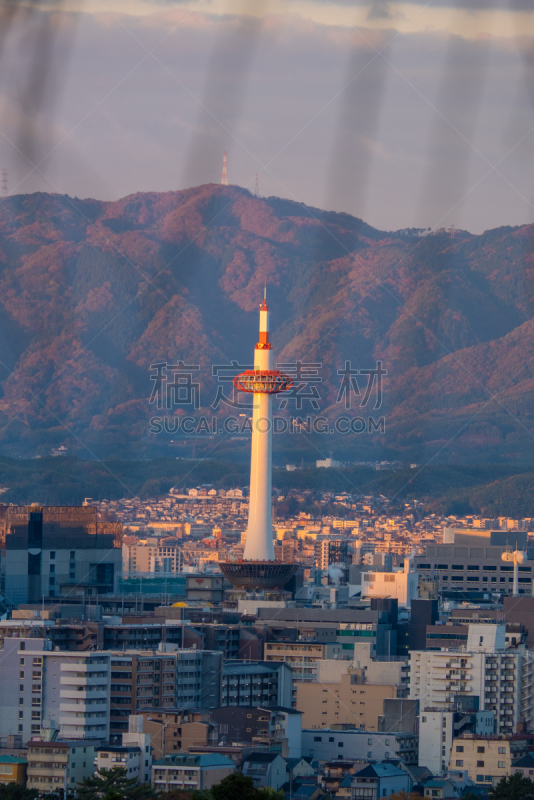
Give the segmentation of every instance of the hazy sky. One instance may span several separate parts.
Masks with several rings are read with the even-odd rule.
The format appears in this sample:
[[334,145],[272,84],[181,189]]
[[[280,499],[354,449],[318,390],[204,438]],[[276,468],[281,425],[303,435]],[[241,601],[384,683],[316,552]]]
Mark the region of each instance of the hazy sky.
[[284,196],[319,207],[351,212],[379,228],[458,226],[474,231],[534,221],[534,4],[531,0],[372,0],[199,0],[182,2],[150,0],[91,0],[65,3],[20,12],[0,43],[0,166],[9,168],[11,190],[19,193],[40,190],[111,199],[142,190],[161,191],[220,181],[223,149],[227,151],[230,182],[253,189],[257,171],[261,194]]

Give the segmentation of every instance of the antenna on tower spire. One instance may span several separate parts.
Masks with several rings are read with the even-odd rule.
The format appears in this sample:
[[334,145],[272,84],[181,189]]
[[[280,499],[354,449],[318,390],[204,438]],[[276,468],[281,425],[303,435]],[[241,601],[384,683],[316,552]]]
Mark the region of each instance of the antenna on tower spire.
[[224,185],[228,185],[227,168],[227,156],[226,151],[224,151],[223,156],[223,164],[222,171],[221,184]]
[[267,286],[266,280],[266,276],[265,276],[264,293],[264,301],[266,301],[266,284]]
[[255,177],[255,188],[254,195],[255,197],[259,197],[259,177],[258,172],[256,172]]
[[8,176],[8,172],[7,168],[2,168],[1,183],[1,193],[3,197],[7,197],[9,195]]

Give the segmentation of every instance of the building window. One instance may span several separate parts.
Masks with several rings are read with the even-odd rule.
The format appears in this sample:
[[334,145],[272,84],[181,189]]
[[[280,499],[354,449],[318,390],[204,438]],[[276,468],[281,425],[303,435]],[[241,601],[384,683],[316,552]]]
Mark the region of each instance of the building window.
[[464,763],[463,760],[456,760],[455,765],[458,767],[463,767]]
[[50,554],[50,559],[53,560],[54,560],[56,556],[56,552],[55,551],[51,551]]
[[477,753],[485,753],[485,747],[483,746],[478,746],[477,749]]
[[479,767],[484,767],[484,761],[482,760],[477,760],[477,762],[476,766]]
[[457,753],[462,752],[463,754],[464,750],[464,746],[458,746],[457,744],[456,749],[456,751]]
[[476,782],[482,782],[484,781],[484,777],[483,775],[479,775],[477,774],[476,778]]
[[498,761],[498,768],[503,769],[507,768],[506,767],[505,762],[503,761]]
[[506,748],[504,747],[499,747],[498,749],[498,753],[501,754],[505,754],[506,752]]

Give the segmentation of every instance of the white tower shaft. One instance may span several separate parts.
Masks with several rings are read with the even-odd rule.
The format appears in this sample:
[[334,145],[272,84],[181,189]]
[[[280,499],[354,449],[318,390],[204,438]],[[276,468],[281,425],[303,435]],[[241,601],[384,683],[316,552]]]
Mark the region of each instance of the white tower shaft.
[[[253,424],[251,454],[250,489],[248,525],[243,558],[247,560],[262,561],[274,561],[274,553],[271,498],[272,492],[272,395],[268,393],[253,393]],[[269,371],[273,368],[272,350],[269,344],[269,313],[265,300],[260,309],[260,338],[255,350],[254,370]]]

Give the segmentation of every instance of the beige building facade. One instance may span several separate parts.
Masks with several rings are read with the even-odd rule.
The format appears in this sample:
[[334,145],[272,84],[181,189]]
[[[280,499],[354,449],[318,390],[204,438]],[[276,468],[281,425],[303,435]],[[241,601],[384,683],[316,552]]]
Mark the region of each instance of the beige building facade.
[[397,687],[392,685],[374,685],[362,682],[362,673],[347,672],[338,683],[312,682],[301,682],[296,684],[296,708],[303,713],[302,727],[306,729],[328,728],[336,724],[353,724],[362,729],[372,731],[378,731],[378,719],[383,713],[383,700],[397,697]]
[[493,736],[481,737],[465,735],[453,740],[451,750],[449,770],[468,770],[468,776],[472,781],[489,786],[496,785],[502,777],[509,775],[511,771],[511,758],[510,740],[503,737]]
[[217,725],[211,722],[209,713],[204,713],[200,711],[186,711],[179,709],[162,710],[156,709],[143,712],[143,731],[150,733],[153,756],[154,760],[158,760],[167,755],[178,752],[188,752],[190,747],[202,747],[218,744]]

